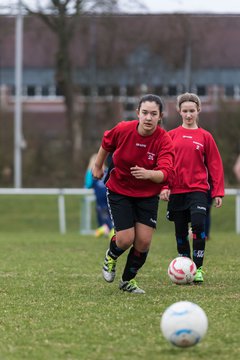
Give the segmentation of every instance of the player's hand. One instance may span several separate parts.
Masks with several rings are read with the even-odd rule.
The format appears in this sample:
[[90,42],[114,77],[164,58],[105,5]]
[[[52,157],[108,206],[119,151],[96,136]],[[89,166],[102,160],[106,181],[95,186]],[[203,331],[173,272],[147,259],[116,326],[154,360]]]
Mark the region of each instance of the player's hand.
[[138,167],[137,165],[135,166],[130,168],[131,174],[137,179],[149,179],[149,170],[147,170],[141,167]]
[[94,165],[92,169],[92,172],[93,178],[97,179],[101,179],[103,177],[104,173],[104,172],[103,168],[100,168],[95,165]]
[[222,198],[220,197],[215,197],[214,201],[215,199],[215,206],[216,208],[220,208],[222,205]]
[[160,199],[164,201],[169,201],[170,191],[169,189],[165,189],[161,191],[160,195]]

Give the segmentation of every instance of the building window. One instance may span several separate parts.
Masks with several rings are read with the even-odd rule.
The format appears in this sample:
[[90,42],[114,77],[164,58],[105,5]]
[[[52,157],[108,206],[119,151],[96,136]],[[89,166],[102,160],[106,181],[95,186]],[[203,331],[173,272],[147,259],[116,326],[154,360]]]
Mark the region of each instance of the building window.
[[231,86],[226,86],[225,89],[225,96],[228,97],[234,97],[235,92],[234,90],[234,86],[230,85]]
[[56,86],[56,96],[63,96],[63,91],[61,87],[60,86]]
[[36,94],[36,89],[34,85],[28,85],[27,87],[27,91],[26,95],[30,97],[35,96]]
[[84,96],[90,96],[91,94],[91,88],[88,86],[83,86],[81,89],[81,94]]
[[177,94],[177,86],[173,85],[170,85],[168,89],[168,95],[171,96],[176,96]]
[[126,95],[130,97],[134,97],[135,95],[135,90],[134,86],[127,86],[126,93]]
[[133,103],[128,103],[130,102],[126,103],[126,108],[125,106],[126,111],[134,111],[135,109],[135,104]]
[[202,96],[206,96],[206,87],[203,85],[199,85],[201,86],[196,86],[197,91],[197,95]]
[[154,91],[154,93],[158,95],[158,96],[162,96],[163,94],[163,87],[161,86],[155,86]]
[[98,96],[103,96],[112,95],[112,90],[109,86],[101,85],[103,86],[98,86]]
[[115,96],[120,96],[120,90],[119,86],[112,86],[112,95]]
[[49,88],[49,86],[42,86],[42,96],[46,97],[50,95]]

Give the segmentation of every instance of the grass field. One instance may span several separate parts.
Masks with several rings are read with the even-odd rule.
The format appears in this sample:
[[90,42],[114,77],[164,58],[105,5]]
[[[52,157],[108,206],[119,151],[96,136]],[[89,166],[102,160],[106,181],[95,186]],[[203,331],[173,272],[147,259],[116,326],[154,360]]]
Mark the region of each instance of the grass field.
[[[160,224],[154,238],[147,262],[138,276],[139,285],[145,289],[146,295],[136,295],[123,293],[118,290],[118,282],[126,258],[125,254],[119,259],[116,279],[114,283],[108,285],[101,277],[101,267],[108,240],[78,235],[79,225],[79,199],[68,199],[68,224],[69,232],[65,236],[58,234],[57,203],[48,197],[41,201],[28,197],[18,199],[10,197],[0,197],[0,247],[0,359],[7,360],[58,360],[129,360],[149,359],[154,360],[188,359],[234,360],[238,358],[240,351],[240,334],[239,330],[240,312],[240,286],[239,253],[240,237],[234,233],[234,218],[235,210],[234,197],[227,197],[223,209],[213,209],[212,237],[207,243],[205,263],[205,283],[200,286],[178,286],[171,284],[166,273],[169,262],[176,254],[172,225],[164,220],[165,210],[160,208]],[[189,300],[197,303],[206,311],[209,321],[208,333],[201,343],[190,349],[178,349],[167,343],[161,334],[159,326],[161,315],[168,305],[181,300]]]

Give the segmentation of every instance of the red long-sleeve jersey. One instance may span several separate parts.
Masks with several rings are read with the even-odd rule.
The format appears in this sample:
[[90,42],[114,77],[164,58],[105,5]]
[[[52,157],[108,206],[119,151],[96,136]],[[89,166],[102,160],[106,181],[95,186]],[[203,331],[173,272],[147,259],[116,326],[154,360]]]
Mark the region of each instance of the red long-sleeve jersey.
[[211,134],[207,131],[201,128],[195,129],[187,129],[181,126],[180,126],[168,132],[173,141],[175,152],[175,176],[173,184],[171,188],[171,193],[176,194],[197,191],[202,191],[206,192],[210,187],[209,182],[211,183],[211,195],[213,198],[218,196],[220,197],[224,196],[224,172],[221,157],[216,144]]
[[[135,197],[149,197],[159,194],[162,188],[163,184],[171,183],[174,173],[174,152],[172,140],[168,134],[164,129],[157,127],[153,134],[149,136],[142,136],[137,132],[138,120],[131,121],[123,121],[116,125],[113,129],[105,131],[102,142],[102,147],[108,152],[113,153],[113,159],[114,167],[111,171],[106,185],[111,191],[128,196]],[[164,183],[155,183],[150,180],[137,179],[130,173],[130,167],[137,166],[152,170],[161,170],[164,175]]]

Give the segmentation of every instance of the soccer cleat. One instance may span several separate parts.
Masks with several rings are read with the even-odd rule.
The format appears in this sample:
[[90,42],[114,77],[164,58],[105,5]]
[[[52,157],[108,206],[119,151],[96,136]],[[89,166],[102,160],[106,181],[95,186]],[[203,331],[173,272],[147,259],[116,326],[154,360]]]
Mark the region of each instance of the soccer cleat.
[[143,289],[139,288],[135,279],[131,279],[130,281],[126,281],[120,280],[119,287],[119,289],[130,293],[144,294],[146,292]]
[[117,260],[115,260],[111,257],[108,254],[108,250],[107,250],[102,271],[103,276],[106,281],[109,282],[113,282],[115,277],[116,269],[115,271]]
[[202,283],[204,281],[203,276],[203,272],[202,267],[199,267],[197,270],[196,274],[194,278],[194,282],[197,283]]
[[107,225],[105,224],[95,230],[95,237],[108,236],[109,232],[109,229]]

